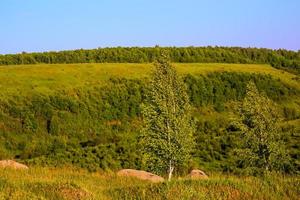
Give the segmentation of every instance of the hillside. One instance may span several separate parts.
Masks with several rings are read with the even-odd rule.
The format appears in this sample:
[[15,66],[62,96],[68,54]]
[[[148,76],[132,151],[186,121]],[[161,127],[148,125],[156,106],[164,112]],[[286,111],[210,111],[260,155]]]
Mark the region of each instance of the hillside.
[[[0,67],[0,159],[18,159],[31,165],[56,166],[73,165],[93,171],[98,170],[114,170],[122,168],[140,168],[140,158],[137,139],[141,127],[140,116],[140,105],[145,99],[144,92],[152,65],[144,63],[104,63],[90,64],[64,64],[12,65]],[[195,136],[197,141],[197,151],[193,154],[194,160],[188,167],[200,167],[209,171],[222,171],[240,173],[240,169],[234,165],[235,159],[231,153],[242,138],[239,131],[235,129],[232,123],[238,117],[236,107],[245,95],[245,87],[249,80],[253,80],[257,85],[258,89],[268,95],[277,104],[282,121],[280,125],[284,135],[284,140],[292,158],[284,170],[290,173],[299,173],[299,131],[300,127],[299,76],[288,72],[273,68],[269,65],[251,64],[195,63],[173,63],[187,85],[191,103],[194,110],[194,116],[197,121],[197,131]]]
[[132,1],[111,0],[107,1],[63,1],[59,0],[45,1],[0,1],[1,17],[0,46],[0,200],[300,200],[300,37],[299,18],[300,0],[282,1],[174,1],[170,0]]
[[[18,65],[0,66],[0,81],[1,97],[4,98],[9,96],[30,94],[37,92],[44,94],[51,94],[56,91],[63,90],[67,91],[79,87],[88,87],[105,84],[110,78],[142,79],[148,76],[152,66],[152,64],[130,63],[102,63],[94,64],[57,64],[25,65]],[[203,75],[214,72],[233,72],[252,73],[269,74],[294,88],[300,88],[300,84],[298,76],[284,71],[276,69],[268,65],[254,64],[236,64],[214,63],[174,63],[174,65],[181,75],[191,74],[196,75]]]

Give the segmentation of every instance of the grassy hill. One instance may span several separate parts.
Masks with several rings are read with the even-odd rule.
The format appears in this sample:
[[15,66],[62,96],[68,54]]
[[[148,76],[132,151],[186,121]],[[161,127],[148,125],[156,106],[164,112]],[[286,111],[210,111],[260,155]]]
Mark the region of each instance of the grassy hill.
[[[189,168],[201,168],[211,176],[210,180],[194,181],[180,179],[189,169],[181,169],[180,173],[175,174],[176,179],[173,183],[152,184],[132,179],[119,178],[110,172],[123,168],[140,168],[140,157],[137,139],[141,125],[139,104],[143,102],[145,89],[152,64],[118,63],[102,63],[100,64],[48,64],[0,66],[0,159],[16,159],[29,165],[31,169],[27,171],[0,170],[0,199],[148,199],[297,199],[300,194],[299,170],[300,118],[300,85],[299,76],[264,64],[181,63],[173,63],[177,70],[183,77],[188,87],[188,92],[193,106],[197,129],[196,134],[197,148],[193,156],[194,160],[189,164]],[[272,174],[264,179],[250,176],[237,176],[232,174],[241,174],[242,170],[234,166],[235,159],[230,152],[240,143],[241,135],[232,125],[232,119],[237,117],[236,106],[243,98],[245,86],[249,80],[254,80],[261,91],[266,93],[278,106],[282,120],[281,128],[284,135],[283,139],[292,159],[286,169],[291,175]]]
[[[153,64],[112,63],[99,63],[97,64],[63,64],[19,65],[0,66],[0,88],[1,90],[0,97],[4,98],[8,96],[32,94],[34,92],[38,92],[44,94],[51,94],[58,90],[71,90],[78,87],[88,87],[105,84],[110,78],[115,77],[130,79],[141,79],[148,76]],[[269,65],[249,64],[233,64],[211,63],[174,63],[174,65],[180,74],[194,74],[192,75],[206,74],[214,72],[233,72],[252,73],[269,74],[294,88],[300,88],[299,76],[274,68]]]

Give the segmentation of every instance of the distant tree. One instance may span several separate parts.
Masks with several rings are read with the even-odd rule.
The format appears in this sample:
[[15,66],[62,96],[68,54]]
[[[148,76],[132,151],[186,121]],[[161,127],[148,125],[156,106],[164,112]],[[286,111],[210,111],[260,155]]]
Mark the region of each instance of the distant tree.
[[250,82],[247,86],[246,95],[241,108],[241,116],[242,124],[241,129],[243,132],[243,140],[242,148],[237,150],[238,159],[240,164],[244,167],[255,168],[264,172],[275,170],[280,170],[288,159],[287,155],[280,140],[280,133],[278,130],[278,114],[272,101],[258,91],[254,82]]
[[142,109],[144,124],[144,128],[142,132],[142,143],[145,162],[146,166],[156,173],[164,173],[168,172],[168,180],[171,180],[174,169],[187,163],[190,157],[190,154],[194,146],[193,134],[194,132],[194,127],[191,120],[189,98],[187,94],[185,84],[177,74],[175,68],[170,65],[168,58],[164,54],[155,62],[155,69],[153,72],[148,93],[147,100]]

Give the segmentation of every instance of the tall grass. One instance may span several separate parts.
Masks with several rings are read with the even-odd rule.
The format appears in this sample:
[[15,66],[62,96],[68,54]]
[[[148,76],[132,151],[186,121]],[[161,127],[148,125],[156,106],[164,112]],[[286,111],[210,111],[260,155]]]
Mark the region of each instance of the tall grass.
[[34,167],[27,171],[17,171],[5,169],[0,169],[0,199],[10,199],[14,200],[21,199],[25,200],[34,199],[105,199],[139,199],[143,200],[162,199],[178,200],[185,199],[189,200],[192,199],[209,199],[213,200],[218,199],[226,199],[230,200],[235,199],[272,199],[276,200],[287,199],[299,199],[300,193],[300,180],[298,176],[290,177],[277,174],[270,175],[263,178],[253,177],[240,177],[229,175],[216,174],[211,176],[208,180],[190,180],[182,178],[175,179],[170,183],[166,182],[157,184],[146,182],[131,178],[124,178],[116,177],[114,173],[102,172],[90,173],[86,171],[72,168],[40,168]]

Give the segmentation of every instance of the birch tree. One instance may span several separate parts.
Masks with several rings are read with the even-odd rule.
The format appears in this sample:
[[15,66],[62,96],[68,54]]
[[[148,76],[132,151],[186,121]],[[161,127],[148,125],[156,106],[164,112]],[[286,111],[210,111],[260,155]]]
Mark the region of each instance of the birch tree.
[[272,101],[258,91],[254,82],[250,82],[247,86],[246,96],[243,102],[241,110],[241,114],[243,137],[242,148],[237,150],[239,162],[245,167],[264,171],[279,170],[285,163],[288,159],[287,153],[284,150],[280,135],[278,128],[279,121],[278,114]]
[[170,181],[173,173],[176,168],[187,163],[190,158],[191,152],[194,146],[194,142],[193,137],[194,127],[191,120],[190,106],[185,84],[178,75],[174,67],[169,62],[167,56],[163,55],[155,62],[155,67],[150,80],[146,103],[142,106],[142,110],[144,125],[142,132],[142,138],[141,143],[143,148],[144,162],[150,170],[160,174],[168,173],[168,180]]

